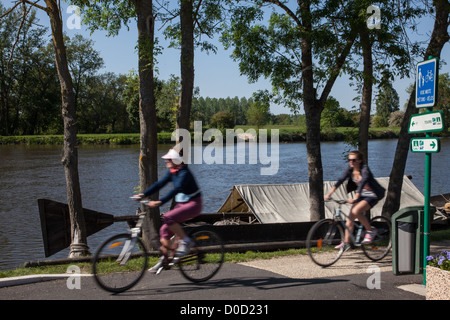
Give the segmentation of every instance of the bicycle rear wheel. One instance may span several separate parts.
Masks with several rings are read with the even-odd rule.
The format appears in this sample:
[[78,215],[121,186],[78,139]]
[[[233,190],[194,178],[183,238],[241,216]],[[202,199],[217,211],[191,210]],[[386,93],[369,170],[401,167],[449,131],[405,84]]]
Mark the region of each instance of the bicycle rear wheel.
[[92,261],[92,267],[94,278],[98,285],[105,290],[114,293],[119,293],[127,290],[134,286],[143,276],[147,267],[147,253],[143,244],[140,238],[132,238],[130,234],[120,234],[112,237],[105,241],[97,250]]
[[327,267],[335,263],[340,258],[344,251],[344,248],[336,249],[335,247],[344,241],[344,231],[340,223],[331,219],[323,219],[314,224],[308,233],[306,244],[308,253],[314,263],[323,267]]
[[179,262],[179,268],[183,276],[190,281],[195,282],[202,282],[210,279],[218,272],[222,265],[224,260],[224,246],[221,238],[214,232],[210,230],[195,230],[188,236],[195,242],[195,246],[191,249],[191,253],[181,258]]
[[391,240],[392,231],[391,227],[391,223],[389,219],[383,216],[378,216],[370,219],[370,224],[377,229],[377,234],[374,240],[371,244],[362,244],[361,246],[364,253],[368,258],[374,261],[378,261],[387,256],[391,248],[392,243]]

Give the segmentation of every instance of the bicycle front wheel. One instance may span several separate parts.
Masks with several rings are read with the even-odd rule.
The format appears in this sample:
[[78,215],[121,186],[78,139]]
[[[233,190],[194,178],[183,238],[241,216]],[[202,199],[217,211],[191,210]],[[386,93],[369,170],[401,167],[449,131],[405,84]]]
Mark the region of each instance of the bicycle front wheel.
[[195,282],[202,282],[210,279],[218,272],[222,265],[224,260],[224,246],[222,240],[218,234],[210,230],[201,230],[195,231],[195,230],[188,236],[195,242],[195,246],[191,249],[191,253],[181,258],[180,257],[179,268],[183,276],[190,281]]
[[320,266],[325,267],[331,266],[333,264],[340,258],[344,251],[343,245],[341,248],[337,249],[335,247],[344,241],[344,231],[340,223],[331,219],[324,219],[315,223],[308,233],[306,244],[308,253],[314,263]]
[[105,241],[99,248],[95,254],[92,263],[92,269],[95,280],[100,287],[107,291],[115,293],[119,293],[127,290],[134,286],[143,276],[147,267],[147,253],[143,244],[140,238],[134,238],[129,234],[120,234],[112,237]]
[[370,224],[377,229],[377,234],[373,242],[369,244],[362,244],[361,246],[363,251],[368,258],[374,261],[380,260],[387,256],[391,248],[392,243],[391,238],[392,232],[391,223],[389,219],[383,216],[378,216],[370,219]]

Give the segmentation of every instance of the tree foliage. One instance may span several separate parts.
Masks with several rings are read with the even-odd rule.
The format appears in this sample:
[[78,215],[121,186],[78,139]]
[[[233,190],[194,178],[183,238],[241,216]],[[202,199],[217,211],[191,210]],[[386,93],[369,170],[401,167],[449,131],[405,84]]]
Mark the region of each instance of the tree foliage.
[[398,94],[389,80],[381,82],[380,88],[376,100],[376,114],[373,121],[373,126],[378,127],[385,127],[389,126],[389,120],[392,113],[399,110],[399,98]]

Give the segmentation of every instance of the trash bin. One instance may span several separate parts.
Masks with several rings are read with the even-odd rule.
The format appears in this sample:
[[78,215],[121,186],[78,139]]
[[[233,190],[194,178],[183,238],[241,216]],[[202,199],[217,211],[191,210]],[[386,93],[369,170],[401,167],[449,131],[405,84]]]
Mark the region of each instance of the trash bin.
[[414,261],[415,253],[416,235],[417,223],[403,222],[398,222],[397,226],[398,232],[397,241],[398,239],[398,272],[403,273],[412,273],[414,270]]
[[[392,226],[392,251],[393,273],[397,275],[404,274],[416,274],[423,273],[423,241],[424,219],[424,206],[413,206],[404,208],[395,213],[391,218]],[[430,224],[437,208],[434,207],[430,207]]]

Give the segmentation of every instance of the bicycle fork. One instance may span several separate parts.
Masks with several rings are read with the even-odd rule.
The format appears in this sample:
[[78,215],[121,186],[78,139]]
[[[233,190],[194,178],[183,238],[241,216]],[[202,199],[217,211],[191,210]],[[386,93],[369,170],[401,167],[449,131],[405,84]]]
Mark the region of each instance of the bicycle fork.
[[119,256],[116,261],[121,265],[125,265],[128,261],[131,255],[132,250],[136,244],[136,240],[140,231],[140,228],[132,228],[131,231],[131,238],[128,240],[126,240],[124,245]]

